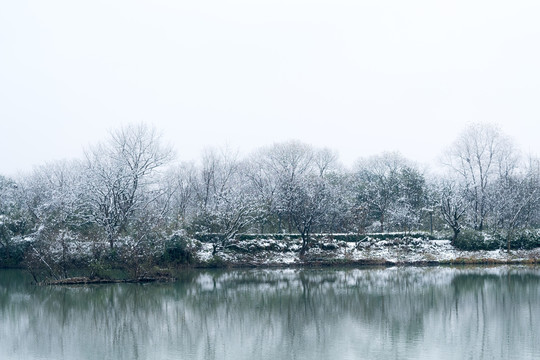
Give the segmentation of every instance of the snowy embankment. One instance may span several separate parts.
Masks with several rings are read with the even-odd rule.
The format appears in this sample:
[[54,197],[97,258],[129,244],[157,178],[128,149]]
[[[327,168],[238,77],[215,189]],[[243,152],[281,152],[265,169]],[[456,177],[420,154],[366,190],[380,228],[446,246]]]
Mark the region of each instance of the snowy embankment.
[[358,264],[373,265],[415,265],[438,264],[488,264],[511,263],[540,263],[540,248],[532,250],[514,250],[509,253],[505,250],[483,251],[461,251],[456,249],[450,244],[450,240],[429,240],[418,238],[404,238],[388,240],[377,240],[368,237],[362,241],[356,242],[335,241],[330,238],[313,241],[310,247],[304,256],[300,256],[301,240],[293,240],[256,239],[252,240],[233,241],[226,247],[213,255],[213,246],[209,243],[200,243],[194,257],[203,265],[242,266],[285,266]]

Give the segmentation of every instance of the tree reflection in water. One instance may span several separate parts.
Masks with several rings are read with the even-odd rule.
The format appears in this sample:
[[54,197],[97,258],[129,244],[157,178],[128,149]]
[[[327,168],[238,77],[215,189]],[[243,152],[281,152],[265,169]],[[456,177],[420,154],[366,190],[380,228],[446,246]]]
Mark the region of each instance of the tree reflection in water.
[[179,282],[160,284],[118,284],[91,286],[43,287],[31,286],[20,271],[0,271],[0,347],[5,359],[179,359],[354,359],[365,358],[388,359],[454,359],[458,358],[491,359],[526,359],[540,356],[540,347],[537,342],[540,333],[540,269],[527,267],[467,268],[412,268],[321,270],[258,270],[185,272]]

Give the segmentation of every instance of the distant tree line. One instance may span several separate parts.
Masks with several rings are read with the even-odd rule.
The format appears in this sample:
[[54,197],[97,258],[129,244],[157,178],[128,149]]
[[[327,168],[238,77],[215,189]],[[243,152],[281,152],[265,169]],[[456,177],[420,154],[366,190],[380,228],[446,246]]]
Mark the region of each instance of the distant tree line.
[[[477,123],[466,128],[442,156],[446,171],[435,174],[396,153],[387,153],[359,159],[351,170],[343,167],[334,151],[294,141],[278,143],[261,148],[244,157],[227,148],[206,150],[197,163],[179,163],[174,161],[172,149],[164,144],[156,130],[143,124],[128,126],[112,132],[108,139],[87,149],[83,159],[44,164],[30,173],[15,179],[0,176],[0,254],[10,254],[13,243],[26,238],[30,243],[25,255],[37,263],[48,252],[54,252],[61,258],[76,250],[72,246],[95,246],[94,252],[115,251],[121,242],[126,258],[137,259],[137,252],[164,242],[180,233],[189,236],[216,234],[213,250],[218,251],[240,233],[299,233],[303,241],[302,252],[307,250],[312,233],[349,233],[360,234],[376,232],[447,231],[453,242],[459,241],[465,231],[493,232],[504,238],[509,249],[514,236],[525,229],[536,229],[540,221],[540,163],[537,158],[522,156],[510,139],[495,126]],[[106,241],[108,250],[92,245]]]

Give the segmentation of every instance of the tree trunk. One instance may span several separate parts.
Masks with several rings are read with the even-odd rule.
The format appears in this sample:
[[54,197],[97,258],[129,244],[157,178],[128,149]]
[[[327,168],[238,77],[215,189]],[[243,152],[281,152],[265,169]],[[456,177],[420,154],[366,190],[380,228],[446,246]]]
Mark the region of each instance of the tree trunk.
[[507,252],[510,253],[511,249],[511,239],[513,234],[513,230],[510,230],[507,234]]
[[454,246],[455,246],[455,242],[460,232],[460,230],[455,228],[453,228],[453,237],[451,241],[451,245]]
[[110,244],[110,249],[113,250],[114,246],[114,236],[111,234],[108,235],[109,246]]
[[300,257],[303,257],[305,253],[307,250],[309,235],[308,233],[301,233],[302,241],[302,247],[300,251]]

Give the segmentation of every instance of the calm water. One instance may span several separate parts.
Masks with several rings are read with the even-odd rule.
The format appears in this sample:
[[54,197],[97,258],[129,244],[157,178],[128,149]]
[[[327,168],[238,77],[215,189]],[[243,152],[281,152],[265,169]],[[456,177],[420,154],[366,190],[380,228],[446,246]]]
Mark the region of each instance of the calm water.
[[540,359],[540,268],[503,267],[490,269],[414,268],[323,270],[261,270],[214,272],[188,272],[180,282],[165,284],[119,284],[94,286],[34,287],[22,271],[0,270],[0,359],[301,359]]

